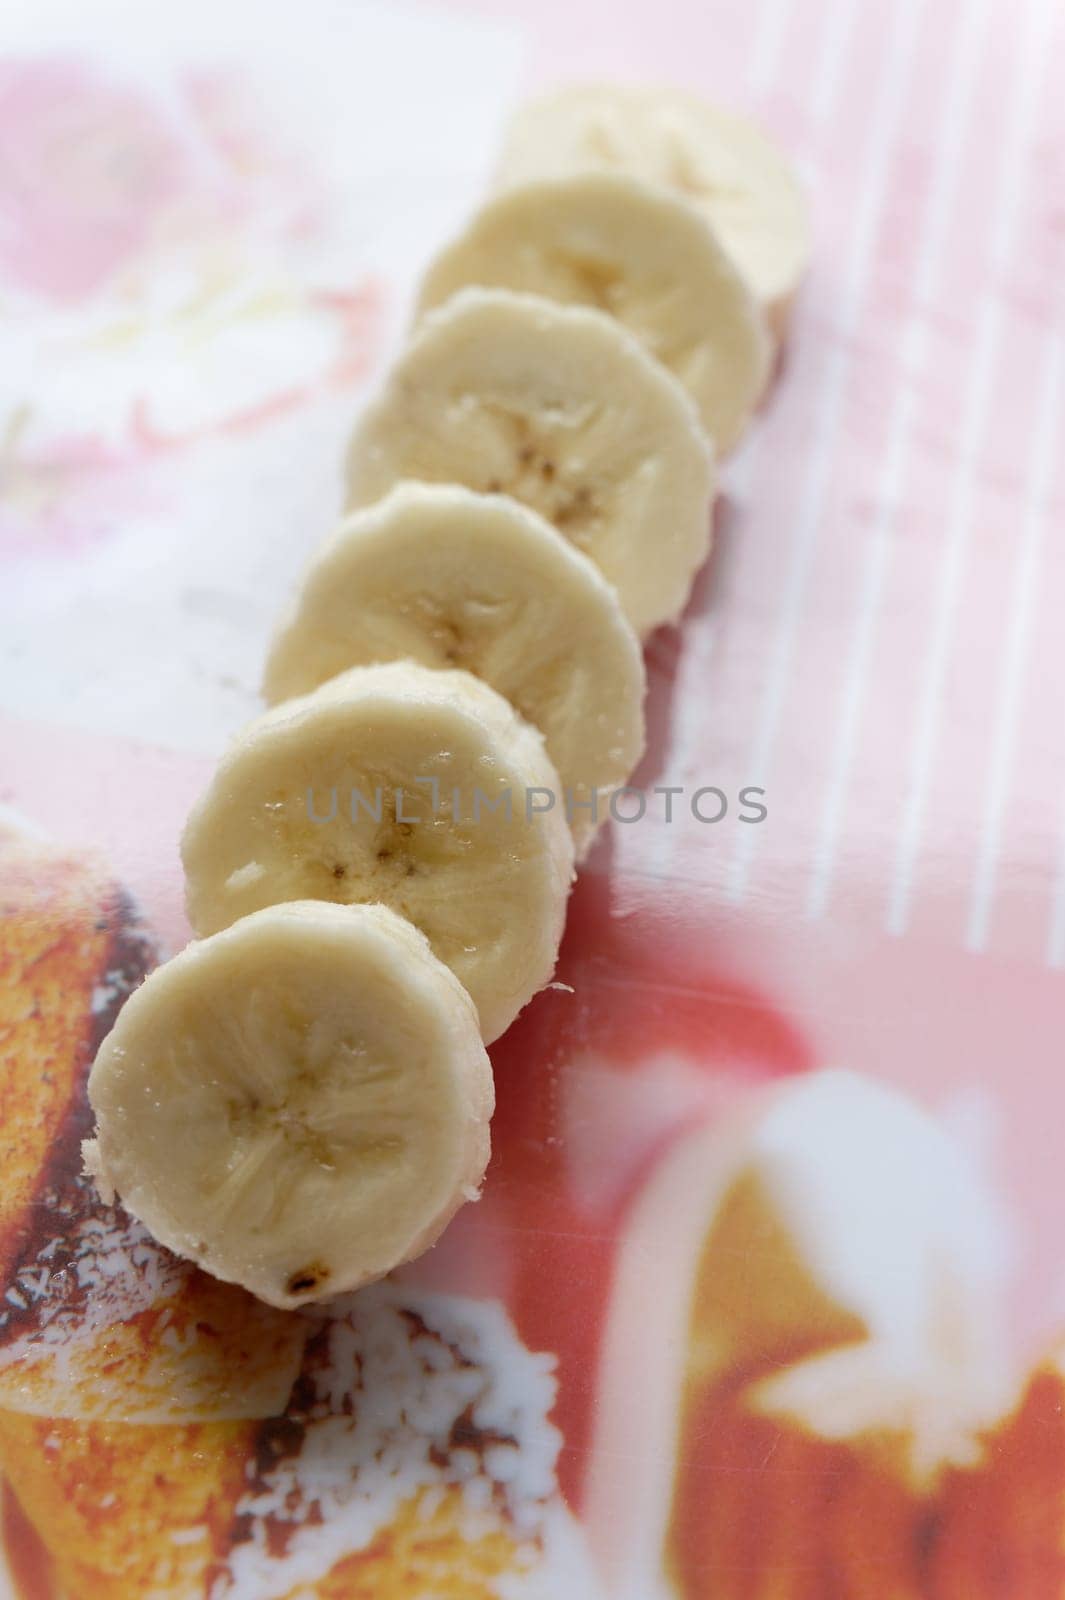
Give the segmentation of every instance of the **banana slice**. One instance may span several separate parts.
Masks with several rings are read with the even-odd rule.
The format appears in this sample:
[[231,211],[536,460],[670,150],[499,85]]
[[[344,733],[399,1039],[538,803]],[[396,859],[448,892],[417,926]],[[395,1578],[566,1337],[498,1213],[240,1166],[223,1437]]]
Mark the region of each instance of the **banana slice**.
[[464,1200],[474,1199],[487,1163],[494,1094],[491,1070],[470,999],[415,929],[381,905],[348,908],[305,902],[267,909],[188,949],[152,974],[130,998],[97,1055],[88,1084],[98,1135],[85,1145],[86,1165],[164,1245],[277,1307],[290,1307],[366,1283],[429,1247]]
[[269,703],[307,692],[350,666],[408,658],[436,668],[462,667],[492,686],[541,732],[565,790],[573,796],[572,825],[578,849],[585,850],[606,813],[610,794],[628,779],[644,748],[644,669],[639,643],[612,589],[594,566],[537,514],[508,497],[479,495],[458,486],[403,484],[379,503],[350,517],[310,568],[291,617],[274,642],[265,673],[264,692]]
[[776,337],[781,337],[810,253],[810,226],[806,196],[788,160],[753,122],[674,89],[622,86],[573,85],[523,106],[510,122],[497,181],[502,188],[589,171],[620,172],[676,191],[703,212],[764,309]]
[[456,974],[475,1002],[486,1042],[499,1035],[553,972],[573,867],[573,848],[558,777],[544,750],[542,736],[522,721],[497,693],[468,674],[405,662],[354,668],[307,696],[281,704],[251,724],[232,746],[188,822],[182,842],[189,920],[198,934],[209,934],[266,905],[301,899],[386,904],[423,930],[437,956]]
[[717,450],[724,455],[738,441],[765,387],[772,349],[763,313],[701,212],[668,191],[622,174],[592,173],[516,186],[490,201],[430,268],[421,295],[422,308],[438,305],[464,286],[504,287],[608,312],[640,340],[688,388]]
[[629,620],[640,635],[680,614],[694,574],[709,550],[714,479],[712,458],[688,395],[618,324],[597,313],[497,290],[470,289],[427,318],[393,370],[383,393],[362,417],[349,454],[349,503],[358,506],[377,500],[400,479],[459,483],[476,490],[507,493],[540,513],[592,560],[616,589]]

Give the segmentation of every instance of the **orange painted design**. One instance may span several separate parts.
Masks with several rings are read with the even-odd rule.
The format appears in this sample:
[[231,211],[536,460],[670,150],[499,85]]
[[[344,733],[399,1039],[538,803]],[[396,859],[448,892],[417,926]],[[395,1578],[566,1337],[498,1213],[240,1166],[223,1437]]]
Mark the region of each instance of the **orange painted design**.
[[60,1590],[81,1600],[135,1600],[142,1596],[204,1594],[244,1484],[244,1471],[257,1429],[250,1423],[167,1425],[110,1424],[0,1413],[0,1463],[15,1486],[24,1515],[50,1550]]
[[928,1600],[921,1582],[922,1509],[893,1476],[848,1447],[818,1439],[750,1412],[742,1383],[715,1386],[689,1403],[683,1429],[672,1518],[667,1543],[667,1564],[682,1600],[876,1600]]
[[88,1128],[71,1125],[69,1114],[80,1094],[94,1046],[93,993],[105,978],[120,908],[114,888],[82,861],[29,847],[12,834],[0,832],[0,915],[4,933],[0,945],[0,1172],[0,1282],[21,1254],[31,1230],[34,1203],[52,1172],[79,1165],[75,1142]]
[[1036,1371],[1014,1416],[987,1440],[987,1461],[980,1474],[952,1473],[941,1493],[942,1530],[929,1562],[933,1600],[1060,1600],[1065,1594],[1065,1380],[1060,1372],[1047,1368]]
[[854,1445],[831,1442],[753,1413],[746,1399],[750,1373],[690,1395],[682,1428],[665,1562],[680,1600],[1061,1600],[1065,1593],[1065,1383],[1056,1372],[1039,1371],[1016,1410],[985,1442],[985,1459],[976,1469],[951,1471],[927,1496],[910,1490],[869,1441]]
[[514,1578],[521,1572],[522,1560],[517,1543],[502,1521],[471,1534],[460,1490],[450,1489],[430,1504],[423,1495],[404,1503],[390,1524],[364,1549],[342,1559],[312,1587],[302,1586],[287,1593],[284,1600],[421,1600],[430,1595],[436,1600],[498,1600],[500,1579]]
[[53,1562],[50,1553],[12,1493],[0,1487],[0,1536],[11,1576],[21,1600],[53,1600],[56,1582]]

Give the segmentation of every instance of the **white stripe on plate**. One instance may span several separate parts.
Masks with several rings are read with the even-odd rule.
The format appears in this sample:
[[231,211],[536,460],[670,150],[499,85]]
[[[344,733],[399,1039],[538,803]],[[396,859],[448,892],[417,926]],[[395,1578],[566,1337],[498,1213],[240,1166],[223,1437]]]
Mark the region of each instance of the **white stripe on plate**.
[[[869,120],[870,135],[863,165],[863,179],[842,294],[842,309],[822,381],[809,467],[792,535],[788,564],[763,695],[755,720],[755,734],[747,764],[745,783],[766,784],[784,699],[792,677],[792,661],[819,524],[821,507],[830,479],[852,360],[852,339],[872,261],[894,147],[902,119],[911,56],[921,12],[913,0],[902,0],[892,11],[892,32],[875,106]],[[757,829],[747,828],[741,836],[730,867],[728,894],[737,903],[745,896]]]
[[918,371],[927,359],[928,317],[942,270],[942,255],[958,179],[990,0],[974,0],[961,14],[944,95],[942,134],[925,203],[914,289],[904,332],[897,397],[891,416],[888,444],[875,496],[875,519],[869,538],[853,634],[843,678],[843,698],[814,853],[806,906],[808,917],[823,916],[829,902],[837,858],[838,837],[856,745],[890,551],[896,508],[912,459],[912,427],[917,411]]
[[758,13],[757,24],[747,73],[749,89],[754,95],[765,96],[772,88],[778,75],[786,27],[792,13],[792,6],[783,0],[763,0]]
[[857,10],[852,0],[834,0],[808,99],[809,111],[816,124],[826,124],[833,114]]
[[976,865],[972,883],[966,945],[975,952],[987,948],[997,876],[1003,819],[1015,752],[1020,700],[1037,592],[1036,587],[1059,439],[1064,340],[1060,335],[1050,342],[1041,388],[1025,502],[1025,512],[1010,601],[1006,643],[995,708],[989,776]]
[[905,808],[894,863],[886,920],[887,931],[899,937],[908,924],[936,744],[940,729],[942,702],[976,496],[980,450],[994,392],[994,378],[1003,318],[999,279],[1007,268],[1026,177],[1026,160],[1038,99],[1039,79],[1045,56],[1043,37],[1048,16],[1045,4],[1029,5],[1013,84],[1008,125],[1004,135],[998,205],[993,209],[994,227],[990,256],[990,283],[978,323],[972,367],[965,384],[967,400],[963,415],[959,458],[949,510],[936,616],[927,654],[917,725],[911,751]]

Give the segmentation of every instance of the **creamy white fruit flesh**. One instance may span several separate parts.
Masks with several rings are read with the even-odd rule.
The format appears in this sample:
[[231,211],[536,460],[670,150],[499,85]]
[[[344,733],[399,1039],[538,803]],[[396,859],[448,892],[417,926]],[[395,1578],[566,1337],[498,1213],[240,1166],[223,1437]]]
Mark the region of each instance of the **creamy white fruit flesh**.
[[765,387],[772,349],[764,314],[703,214],[668,191],[620,173],[591,173],[518,185],[489,201],[429,269],[421,294],[422,309],[439,305],[465,286],[501,287],[596,309],[616,319],[685,385],[717,450],[724,455],[737,443]]
[[499,1035],[553,972],[573,867],[573,849],[559,780],[538,731],[524,723],[496,691],[463,671],[434,671],[412,661],[354,668],[308,695],[285,702],[251,724],[234,742],[188,821],[182,842],[188,917],[197,934],[209,934],[266,905],[301,899],[386,904],[423,930],[437,956],[455,972],[477,1007],[486,1042]]
[[542,733],[564,788],[581,804],[571,809],[575,843],[582,852],[597,830],[585,803],[595,797],[600,822],[608,813],[609,795],[629,778],[643,750],[645,677],[640,645],[612,589],[595,566],[532,510],[503,495],[480,495],[459,486],[403,484],[379,502],[349,517],[311,565],[289,619],[274,641],[265,672],[264,693],[271,704],[311,690],[348,667],[406,658],[434,668],[463,668],[489,684]]
[[621,172],[674,190],[703,212],[764,309],[777,339],[783,335],[791,305],[809,260],[811,231],[806,195],[787,157],[760,128],[745,118],[672,88],[607,85],[572,85],[521,106],[509,125],[497,179],[504,189],[536,180],[566,177],[582,171]]
[[377,500],[402,479],[457,484],[482,492],[508,494],[539,513],[594,563],[617,591],[622,606],[638,635],[678,616],[688,597],[693,576],[709,552],[714,472],[712,455],[691,400],[679,383],[612,319],[598,312],[501,290],[470,289],[427,317],[394,367],[381,395],[363,414],[349,449],[349,504],[360,507]]
[[475,1199],[488,1158],[494,1083],[471,1000],[418,931],[381,905],[346,908],[306,901],[265,909],[188,948],[159,969],[130,997],[98,1053],[88,1082],[97,1138],[85,1146],[87,1167],[162,1244],[278,1307],[294,1306],[369,1282],[429,1247],[464,1200]]

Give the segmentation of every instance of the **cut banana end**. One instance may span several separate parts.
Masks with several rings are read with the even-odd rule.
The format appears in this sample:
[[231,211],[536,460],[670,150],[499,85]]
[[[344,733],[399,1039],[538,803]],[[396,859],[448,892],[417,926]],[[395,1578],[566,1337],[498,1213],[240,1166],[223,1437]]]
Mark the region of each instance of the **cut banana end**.
[[490,201],[430,268],[421,295],[422,308],[438,305],[464,286],[503,287],[595,309],[612,315],[684,384],[693,397],[705,427],[719,452],[725,454],[737,443],[765,387],[770,365],[771,343],[763,313],[703,214],[668,191],[622,174],[592,173],[516,186]]
[[680,614],[710,543],[714,464],[696,412],[684,389],[614,321],[596,312],[556,304],[538,297],[477,288],[464,291],[426,319],[394,368],[383,392],[363,415],[349,450],[349,502],[356,507],[375,501],[402,479],[458,483],[482,492],[506,493],[538,512],[595,563],[617,592],[626,615],[639,635]]
[[97,1056],[88,1084],[98,1135],[85,1146],[87,1166],[164,1245],[276,1306],[292,1307],[373,1280],[431,1245],[463,1201],[475,1198],[488,1158],[494,1081],[469,997],[415,929],[381,905],[353,909],[306,902],[267,909],[188,949],[152,974],[130,998]]
[[577,84],[525,105],[511,120],[497,181],[502,188],[589,171],[621,172],[675,190],[704,213],[764,309],[776,338],[782,338],[793,299],[807,266],[810,250],[810,225],[806,196],[787,158],[757,126],[746,119],[673,89]]
[[198,934],[210,934],[262,906],[303,899],[388,905],[423,931],[438,958],[451,968],[475,1002],[486,1042],[496,1038],[553,973],[573,868],[573,849],[560,782],[537,731],[522,721],[500,695],[469,674],[404,662],[354,668],[309,695],[283,703],[254,722],[233,744],[188,822],[182,842],[189,920]]
[[614,591],[594,565],[535,513],[507,496],[483,496],[457,486],[403,484],[374,506],[350,516],[310,568],[290,619],[272,644],[263,690],[271,703],[312,690],[349,667],[407,658],[435,668],[465,668],[490,685],[541,732],[565,790],[576,800],[571,823],[579,852],[586,848],[607,812],[609,795],[627,780],[644,750],[644,669],[640,646]]

